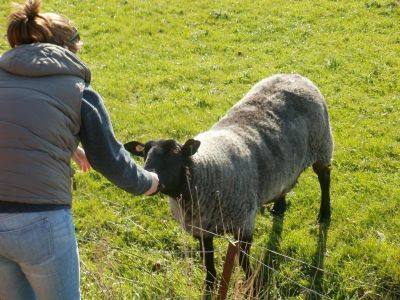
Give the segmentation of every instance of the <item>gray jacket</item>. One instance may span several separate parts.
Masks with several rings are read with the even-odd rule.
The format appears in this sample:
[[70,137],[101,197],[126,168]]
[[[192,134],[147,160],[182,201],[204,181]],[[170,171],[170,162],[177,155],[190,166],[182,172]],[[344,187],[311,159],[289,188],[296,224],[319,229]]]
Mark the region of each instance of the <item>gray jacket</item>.
[[149,189],[152,183],[151,174],[136,164],[115,137],[110,120],[101,98],[96,92],[86,87],[90,82],[90,71],[74,54],[63,48],[49,44],[31,44],[14,48],[0,57],[0,212],[14,212],[56,209],[71,205],[71,178],[73,171],[69,165],[70,157],[75,150],[80,139],[92,167],[117,186],[132,194],[142,194]]
[[5,53],[0,59],[0,200],[21,203],[29,203],[42,204],[47,203],[68,205],[71,201],[70,179],[73,172],[69,165],[70,159],[79,142],[79,134],[81,119],[80,115],[82,96],[85,85],[90,83],[90,71],[73,53],[61,47],[48,44],[30,44],[17,47]]

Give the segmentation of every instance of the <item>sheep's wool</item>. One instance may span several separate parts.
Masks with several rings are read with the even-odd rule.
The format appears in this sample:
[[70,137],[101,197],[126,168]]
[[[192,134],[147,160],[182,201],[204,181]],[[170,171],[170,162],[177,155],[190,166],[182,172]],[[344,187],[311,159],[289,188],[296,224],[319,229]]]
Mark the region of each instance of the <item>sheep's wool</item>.
[[183,201],[171,199],[170,204],[173,215],[187,230],[197,237],[206,236],[212,233],[230,233],[251,236],[254,229],[255,215],[261,205],[270,202],[287,193],[294,186],[299,175],[309,166],[315,163],[329,165],[332,158],[333,144],[326,104],[322,95],[311,81],[298,75],[275,75],[259,82],[208,131],[202,133],[195,137],[201,144],[199,151],[193,156],[189,179],[191,186],[192,197]]

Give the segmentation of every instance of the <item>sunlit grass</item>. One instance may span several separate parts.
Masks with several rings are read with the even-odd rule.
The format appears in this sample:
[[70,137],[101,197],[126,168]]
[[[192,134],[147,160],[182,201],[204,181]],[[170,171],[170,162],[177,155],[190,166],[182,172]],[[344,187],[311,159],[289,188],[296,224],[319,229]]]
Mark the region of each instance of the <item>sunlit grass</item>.
[[[325,273],[318,287],[313,276],[313,269],[302,263],[278,256],[273,259],[277,272],[271,280],[270,293],[273,297],[301,299],[313,296],[301,287],[312,288],[332,299],[397,299],[389,290],[400,294],[400,187],[399,74],[400,28],[400,1],[248,1],[162,1],[128,0],[92,1],[50,0],[43,3],[44,10],[53,10],[68,16],[78,25],[85,44],[80,56],[90,67],[93,73],[93,87],[103,95],[111,116],[116,134],[121,141],[169,137],[183,141],[208,128],[257,81],[274,73],[300,73],[314,81],[320,88],[328,103],[335,142],[332,181],[333,218],[327,234],[324,268],[331,273]],[[197,243],[172,220],[165,197],[133,197],[115,188],[97,173],[75,175],[78,184],[73,207],[82,262],[82,290],[85,299],[178,298],[200,298],[203,277]],[[290,207],[283,221],[281,236],[273,236],[274,222],[268,213],[258,216],[252,255],[261,261],[272,241],[276,251],[310,264],[316,264],[320,231],[316,221],[320,196],[317,178],[310,170],[300,177],[299,184],[288,196]],[[217,271],[221,272],[227,241],[221,238],[216,242]],[[236,271],[230,296],[240,298],[242,272]],[[9,1],[1,0],[0,13],[4,18],[10,11]],[[5,41],[0,42],[0,51],[8,49]],[[0,25],[1,32],[5,32],[5,18]]]

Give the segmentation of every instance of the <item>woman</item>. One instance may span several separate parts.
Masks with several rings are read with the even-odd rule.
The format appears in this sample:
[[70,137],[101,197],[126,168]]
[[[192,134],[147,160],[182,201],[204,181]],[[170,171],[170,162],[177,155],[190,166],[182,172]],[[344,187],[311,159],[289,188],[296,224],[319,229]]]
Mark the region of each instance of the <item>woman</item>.
[[[0,57],[0,299],[79,299],[79,261],[71,210],[71,175],[70,160],[72,156],[85,172],[91,166],[119,187],[133,194],[151,195],[157,191],[158,175],[146,171],[134,163],[119,142],[115,139],[107,112],[99,95],[90,88],[90,72],[86,65],[75,56],[81,45],[77,30],[65,17],[52,13],[39,13],[40,0],[29,0],[9,16],[7,36],[11,49]],[[87,159],[82,149],[76,150],[80,141],[86,151]]]

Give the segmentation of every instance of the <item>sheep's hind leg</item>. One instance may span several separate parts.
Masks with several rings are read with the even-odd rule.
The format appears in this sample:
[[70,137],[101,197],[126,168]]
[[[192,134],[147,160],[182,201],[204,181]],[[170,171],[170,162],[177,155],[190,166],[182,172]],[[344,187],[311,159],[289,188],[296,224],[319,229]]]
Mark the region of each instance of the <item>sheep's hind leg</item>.
[[331,172],[330,165],[325,165],[320,163],[313,164],[313,171],[317,174],[319,180],[321,191],[321,202],[318,220],[321,222],[329,222],[331,218],[330,194],[330,174]]
[[213,237],[202,237],[200,238],[199,239],[200,245],[200,249],[202,256],[203,265],[205,266],[207,274],[205,279],[206,291],[208,293],[212,293],[216,276],[216,271],[214,263],[214,254]]
[[284,217],[284,214],[287,208],[287,206],[285,196],[286,196],[285,194],[281,196],[274,201],[274,204],[272,209],[271,212],[274,216],[280,217]]

